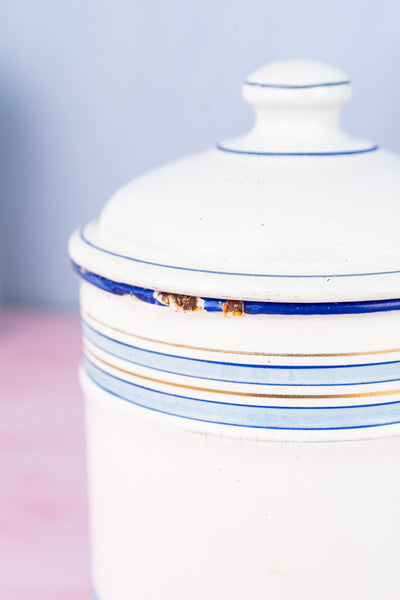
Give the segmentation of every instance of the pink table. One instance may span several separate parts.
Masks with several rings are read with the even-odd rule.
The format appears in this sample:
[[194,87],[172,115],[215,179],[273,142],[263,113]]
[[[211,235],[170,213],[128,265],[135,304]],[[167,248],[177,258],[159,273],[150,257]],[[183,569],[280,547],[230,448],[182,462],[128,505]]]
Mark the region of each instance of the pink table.
[[87,600],[89,596],[88,533],[86,499],[84,431],[84,405],[78,382],[77,370],[80,358],[80,327],[78,317],[66,314],[3,310],[0,314],[0,597],[4,600]]

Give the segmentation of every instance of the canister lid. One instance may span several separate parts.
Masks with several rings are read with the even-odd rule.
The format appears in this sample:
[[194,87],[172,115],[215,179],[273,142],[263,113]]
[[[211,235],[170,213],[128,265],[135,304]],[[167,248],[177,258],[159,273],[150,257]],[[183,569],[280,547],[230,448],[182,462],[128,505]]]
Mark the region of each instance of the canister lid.
[[134,180],[116,193],[106,205],[99,218],[75,232],[70,241],[70,256],[80,268],[114,282],[150,289],[194,296],[275,302],[348,302],[400,298],[400,238],[398,232],[400,184],[400,156],[380,149],[372,142],[356,139],[342,131],[339,125],[339,109],[351,96],[351,85],[347,76],[336,68],[315,61],[296,60],[272,63],[252,73],[243,84],[243,97],[253,106],[256,116],[254,128],[244,136],[222,142],[212,149],[159,168]]

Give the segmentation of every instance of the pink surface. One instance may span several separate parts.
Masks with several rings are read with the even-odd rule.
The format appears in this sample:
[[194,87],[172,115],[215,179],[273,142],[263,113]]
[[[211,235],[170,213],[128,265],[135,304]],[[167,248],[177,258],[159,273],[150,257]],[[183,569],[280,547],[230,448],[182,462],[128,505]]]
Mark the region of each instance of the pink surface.
[[0,600],[86,600],[89,596],[89,564],[84,434],[84,409],[82,395],[79,388],[77,371],[80,358],[80,325],[78,316],[40,312],[2,311],[0,317]]

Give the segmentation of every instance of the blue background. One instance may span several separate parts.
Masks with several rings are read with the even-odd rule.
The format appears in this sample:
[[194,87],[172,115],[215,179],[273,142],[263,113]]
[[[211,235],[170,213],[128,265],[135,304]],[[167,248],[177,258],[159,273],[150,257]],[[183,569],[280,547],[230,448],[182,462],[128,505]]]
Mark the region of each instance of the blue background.
[[1,293],[4,303],[65,307],[77,307],[78,287],[67,257],[67,238],[75,226],[97,215],[109,196],[127,180],[159,164],[206,148],[220,141],[243,132],[252,125],[252,113],[240,96],[240,84],[249,72],[271,60],[300,57],[322,59],[342,68],[354,82],[354,98],[343,113],[343,124],[351,133],[400,151],[400,36],[399,32],[400,4],[394,1],[338,0],[329,3],[321,0],[288,1],[244,0],[171,0],[167,1],[125,0],[94,1],[84,0],[10,0],[1,4],[0,33],[0,257]]

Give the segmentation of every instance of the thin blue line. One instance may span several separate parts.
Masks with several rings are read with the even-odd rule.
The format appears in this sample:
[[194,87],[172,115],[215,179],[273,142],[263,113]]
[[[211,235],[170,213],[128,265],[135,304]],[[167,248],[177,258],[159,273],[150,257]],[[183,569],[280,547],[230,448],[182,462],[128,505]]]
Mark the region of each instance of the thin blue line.
[[[389,425],[399,424],[400,421],[394,421],[383,423],[363,425],[336,427],[269,427],[258,425],[247,424],[243,425],[235,423],[216,421],[211,421],[204,419],[191,417],[166,411],[159,410],[134,401],[108,389],[94,379],[85,368],[85,373],[92,382],[100,388],[114,396],[133,404],[151,411],[172,416],[186,419],[194,421],[207,422],[219,425],[224,425],[240,427],[247,427],[259,429],[293,430],[331,430],[354,429],[377,427]],[[123,380],[119,380],[135,387],[140,387]],[[114,377],[104,372],[102,372],[111,377]],[[359,408],[358,406],[354,408]]]
[[285,275],[279,274],[275,275],[271,274],[249,273],[240,273],[224,272],[212,270],[199,269],[187,267],[167,265],[148,261],[120,254],[103,248],[93,243],[86,238],[81,227],[80,234],[81,239],[88,245],[104,253],[135,262],[152,266],[191,272],[197,272],[211,274],[250,277],[281,278],[301,279],[299,278],[315,278],[322,279],[335,278],[356,277],[397,274],[400,273],[400,270],[380,272],[375,272],[348,274],[307,275]]
[[241,150],[228,148],[221,145],[222,144],[217,144],[216,148],[221,151],[230,153],[243,155],[264,156],[309,156],[313,157],[318,156],[333,156],[352,155],[368,153],[376,150],[380,147],[377,145],[365,149],[344,151],[328,152],[270,152],[248,151]]
[[289,89],[309,89],[313,88],[326,87],[339,86],[351,84],[351,80],[347,80],[335,82],[327,82],[315,84],[308,84],[302,85],[280,84],[262,83],[245,80],[244,85],[266,88]]
[[368,363],[336,365],[270,365],[247,363],[236,363],[220,361],[215,361],[169,354],[155,351],[131,345],[116,339],[110,337],[97,330],[86,321],[82,319],[83,324],[93,331],[96,334],[117,344],[130,348],[151,354],[173,358],[209,364],[237,367],[241,367],[267,369],[302,370],[327,369],[343,369],[359,367],[366,367],[387,365],[394,364],[400,364],[400,360],[391,361]]

